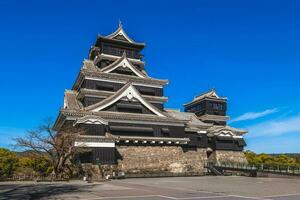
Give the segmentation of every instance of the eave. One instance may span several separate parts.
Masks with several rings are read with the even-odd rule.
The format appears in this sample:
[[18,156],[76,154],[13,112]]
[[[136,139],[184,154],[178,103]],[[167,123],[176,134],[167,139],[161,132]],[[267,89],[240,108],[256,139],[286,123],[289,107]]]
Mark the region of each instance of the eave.
[[[98,63],[101,59],[105,59],[109,60],[114,61],[120,58],[122,56],[111,55],[103,53],[102,53],[96,57],[94,61],[96,63]],[[129,58],[127,59],[130,60],[132,63],[137,64],[144,66],[145,64],[145,62],[140,60],[141,59]]]
[[[78,99],[80,99],[86,97],[106,98],[114,94],[116,92],[105,91],[95,90],[91,89],[81,88],[78,93]],[[151,96],[147,95],[140,95],[148,101],[154,103],[163,103],[168,101],[168,98],[166,97]]]
[[66,117],[66,115],[65,115],[60,111],[54,123],[52,128],[53,128],[54,131],[59,131],[60,128],[65,121]]
[[247,130],[239,129],[233,127],[227,126],[214,126],[209,129],[208,128],[209,134],[207,135],[212,136],[217,136],[223,133],[224,132],[231,132],[235,135],[233,136],[241,136],[247,133],[248,132]]
[[126,136],[114,135],[107,133],[106,132],[106,136],[101,136],[83,135],[79,136],[79,138],[75,141],[86,142],[116,142],[114,143],[118,144],[121,142],[127,143],[131,142],[135,144],[142,144],[153,145],[158,144],[177,145],[186,144],[191,141],[190,140],[189,138],[183,138],[163,137],[158,137],[152,136],[154,137],[140,136]]
[[81,69],[80,73],[79,73],[75,82],[72,88],[72,90],[78,90],[81,84],[84,79],[93,79],[101,81],[115,82],[124,83],[124,84],[130,81],[135,85],[147,85],[156,87],[162,87],[168,83],[168,80],[163,80],[151,78],[143,78],[132,76],[120,74],[108,73],[98,72]]
[[97,36],[96,46],[102,46],[100,45],[103,41],[103,43],[108,43],[124,46],[129,46],[138,50],[141,50],[145,47],[145,43],[129,42],[123,40],[108,38],[104,36],[100,35]]
[[212,115],[204,114],[206,115],[198,116],[199,119],[203,121],[208,121],[206,120],[211,121],[225,121],[229,120],[229,117],[227,116],[216,115]]
[[156,115],[144,114],[125,113],[119,112],[104,111],[94,112],[86,111],[82,110],[78,110],[62,109],[61,114],[65,116],[69,120],[75,120],[80,117],[82,117],[86,115],[96,115],[101,117],[109,122],[131,123],[140,124],[145,124],[143,123],[152,124],[167,124],[177,126],[184,126],[184,124],[188,122],[185,120],[179,120],[169,117],[161,117]]
[[183,103],[184,107],[196,104],[202,101],[207,100],[218,102],[226,102],[227,100],[227,98],[215,98],[205,97],[201,99],[196,99],[190,102],[184,104]]

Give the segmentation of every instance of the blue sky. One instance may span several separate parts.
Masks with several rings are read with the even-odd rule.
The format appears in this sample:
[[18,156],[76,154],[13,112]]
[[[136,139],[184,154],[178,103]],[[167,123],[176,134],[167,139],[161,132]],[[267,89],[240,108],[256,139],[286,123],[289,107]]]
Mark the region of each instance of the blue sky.
[[170,98],[166,106],[172,108],[182,108],[182,104],[189,101],[196,95],[215,87],[219,95],[228,97],[228,113],[231,117],[230,125],[250,130],[246,137],[248,149],[258,152],[300,152],[300,91],[299,67],[300,61],[300,1],[222,1],[211,0],[185,1],[67,1],[0,1],[0,71],[1,75],[0,84],[1,94],[0,103],[1,107],[0,124],[0,146],[9,147],[12,138],[23,134],[26,130],[34,128],[44,119],[50,117],[54,119],[63,103],[63,93],[66,88],[70,89],[82,64],[83,59],[87,57],[89,48],[94,42],[98,33],[105,35],[115,30],[120,18],[127,33],[137,41],[146,42],[145,54],[146,68],[152,77],[169,79],[170,83],[165,90],[165,95]]

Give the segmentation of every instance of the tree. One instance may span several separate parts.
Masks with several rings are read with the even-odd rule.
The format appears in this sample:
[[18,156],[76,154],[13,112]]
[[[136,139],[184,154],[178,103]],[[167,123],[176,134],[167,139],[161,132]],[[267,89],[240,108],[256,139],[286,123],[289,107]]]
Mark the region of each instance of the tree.
[[50,174],[53,170],[53,169],[52,165],[48,156],[34,153],[30,153],[29,155],[23,156],[19,158],[18,167],[21,169],[18,171],[22,172],[24,168],[30,169],[35,172],[39,174],[41,176],[46,176]]
[[6,149],[2,148],[0,148],[0,177],[1,179],[10,177],[13,173],[17,166],[18,162],[18,160],[16,154]]
[[84,130],[71,126],[73,125],[64,126],[61,130],[57,132],[52,129],[52,121],[47,121],[41,125],[38,129],[32,131],[28,131],[24,137],[19,137],[15,139],[16,143],[16,146],[21,147],[34,152],[39,155],[43,154],[48,156],[53,167],[53,172],[56,178],[63,178],[63,175],[70,174],[71,170],[72,163],[71,161],[80,149],[75,147],[74,144],[79,135],[84,134]]
[[277,167],[275,166],[287,167],[287,166],[291,167],[295,166],[299,166],[300,162],[300,158],[294,157],[287,155],[283,154],[275,155],[271,155],[263,153],[259,154],[255,154],[254,152],[249,151],[245,151],[245,155],[247,159],[249,164],[258,166],[263,164],[266,166],[270,166]]

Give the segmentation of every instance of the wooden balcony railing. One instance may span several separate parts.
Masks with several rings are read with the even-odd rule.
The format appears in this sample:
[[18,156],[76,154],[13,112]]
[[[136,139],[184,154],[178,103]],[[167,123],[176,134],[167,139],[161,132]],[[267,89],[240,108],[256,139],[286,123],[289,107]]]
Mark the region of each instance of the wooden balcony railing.
[[137,59],[141,59],[142,57],[142,55],[135,51],[131,50],[126,50],[118,48],[110,47],[106,47],[104,46],[102,50],[102,53],[118,56],[122,56],[125,50],[125,52],[127,57]]

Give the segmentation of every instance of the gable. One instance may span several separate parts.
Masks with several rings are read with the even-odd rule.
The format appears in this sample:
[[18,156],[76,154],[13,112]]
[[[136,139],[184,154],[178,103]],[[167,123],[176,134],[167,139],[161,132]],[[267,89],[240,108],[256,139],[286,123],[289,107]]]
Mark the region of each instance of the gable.
[[127,40],[126,37],[125,38],[123,34],[119,34],[115,36],[111,39],[115,39],[124,41],[131,42]]
[[105,37],[112,39],[116,39],[129,42],[131,43],[135,43],[126,33],[123,28],[121,24],[119,24],[119,26],[117,30],[111,34]]
[[213,90],[207,94],[207,97],[218,98],[220,98],[214,90]]
[[110,111],[117,112],[132,113],[149,114],[155,115],[155,113],[146,107],[138,101],[132,101],[120,100],[115,103],[103,109],[103,111]]
[[108,122],[104,120],[104,119],[98,116],[91,115],[87,115],[85,116],[84,116],[76,120],[75,121],[73,125],[80,124],[96,124],[100,125],[98,124],[108,125]]
[[116,70],[120,70],[120,69],[124,71],[130,72],[136,76],[143,78],[144,78],[147,76],[144,74],[133,65],[127,58],[125,53],[124,52],[123,56],[111,64],[101,69],[102,72],[109,73],[113,72],[112,73]]
[[154,114],[161,117],[166,117],[160,110],[144,99],[138,91],[131,83],[128,83],[124,86],[118,91],[113,95],[102,101],[86,108],[86,110],[88,110],[94,112],[102,111],[114,104],[123,98],[130,102],[132,101],[134,102],[138,102],[146,108],[148,109]]
[[128,75],[133,76],[138,76],[137,74],[133,72],[130,68],[124,67],[126,68],[119,66],[121,67],[118,67],[112,71],[110,72],[113,73]]

